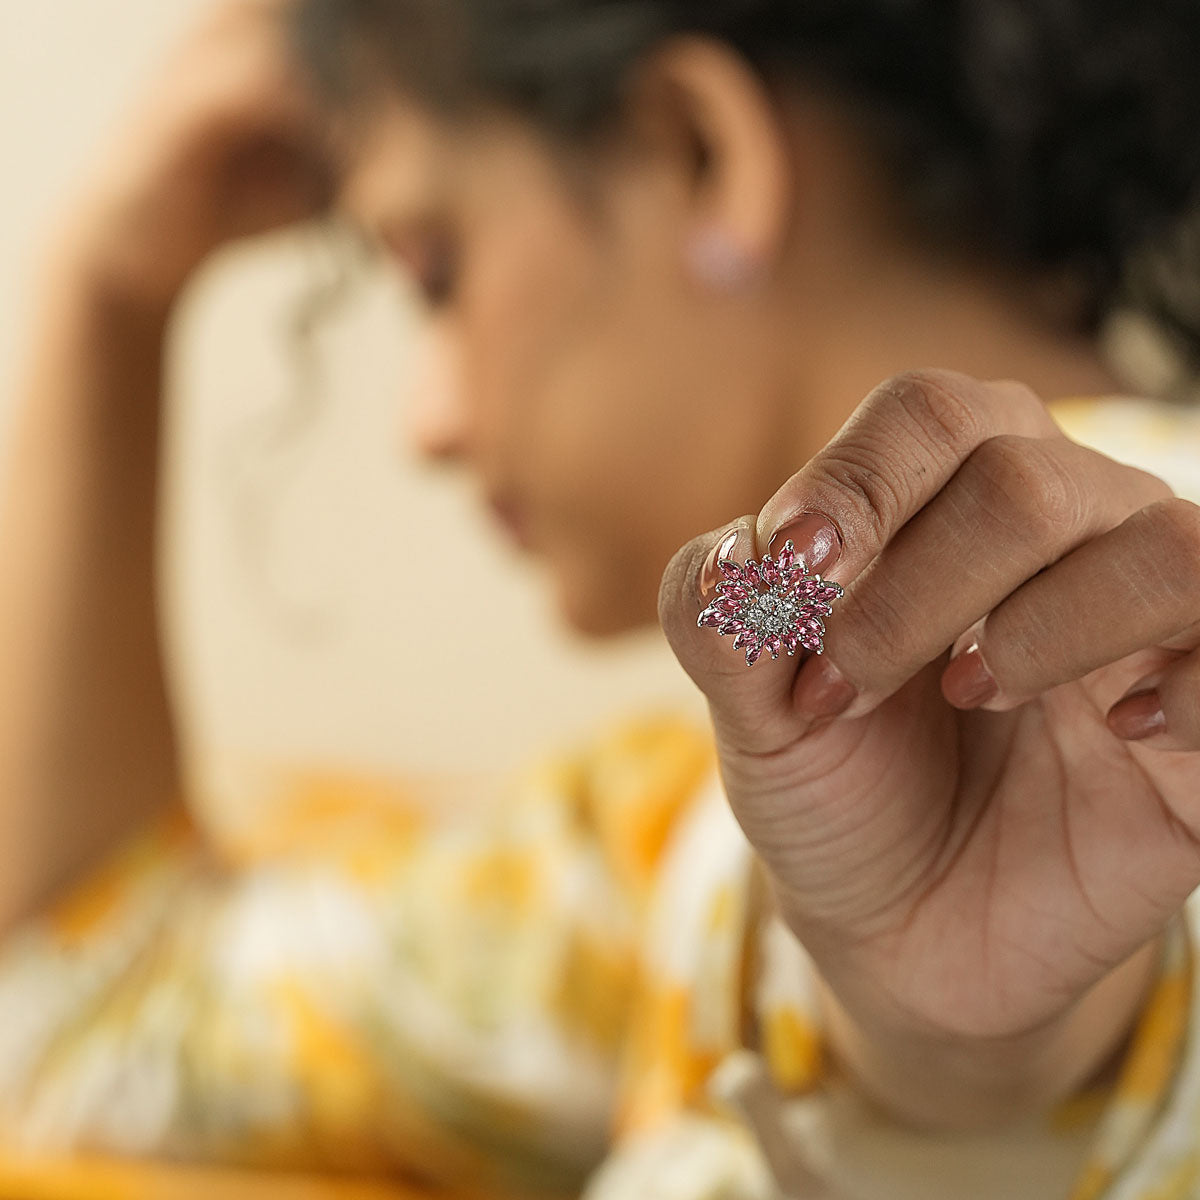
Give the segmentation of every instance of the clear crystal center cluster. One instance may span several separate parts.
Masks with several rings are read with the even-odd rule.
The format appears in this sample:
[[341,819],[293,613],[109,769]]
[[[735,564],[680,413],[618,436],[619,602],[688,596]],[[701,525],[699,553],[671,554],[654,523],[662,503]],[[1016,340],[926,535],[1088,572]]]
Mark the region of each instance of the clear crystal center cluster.
[[698,626],[716,629],[721,636],[732,636],[734,650],[745,649],[747,665],[754,665],[765,652],[776,660],[782,652],[792,657],[802,648],[819,655],[824,652],[825,618],[832,614],[832,604],[844,594],[840,585],[809,575],[792,542],[788,541],[775,559],[766,554],[760,563],[751,560],[743,565],[724,559],[718,565],[723,577],[717,586],[717,599],[699,615]]

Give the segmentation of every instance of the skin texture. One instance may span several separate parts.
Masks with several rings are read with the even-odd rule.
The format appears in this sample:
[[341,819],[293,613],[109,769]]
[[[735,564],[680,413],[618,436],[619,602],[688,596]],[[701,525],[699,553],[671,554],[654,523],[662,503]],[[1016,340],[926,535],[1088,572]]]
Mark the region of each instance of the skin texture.
[[[332,195],[429,295],[432,385],[409,421],[429,456],[463,465],[549,569],[566,618],[583,632],[611,632],[654,620],[663,566],[698,529],[726,529],[745,512],[743,551],[798,500],[824,505],[846,534],[845,583],[878,578],[850,592],[829,656],[878,708],[812,731],[793,692],[795,662],[747,670],[714,638],[697,640],[695,574],[716,533],[689,545],[669,569],[660,612],[680,659],[711,698],[732,803],[775,877],[789,920],[815,949],[826,977],[836,1053],[869,1094],[926,1125],[997,1122],[1062,1093],[1099,1066],[1128,1030],[1153,963],[1153,941],[1193,878],[1185,798],[1196,793],[1195,758],[1122,747],[1097,715],[1159,658],[1131,658],[1092,680],[1099,619],[1078,620],[1051,681],[1030,671],[1063,618],[1107,580],[1130,547],[1106,544],[1041,607],[1011,607],[983,648],[1007,696],[1039,697],[1018,712],[960,714],[939,691],[946,647],[1042,567],[1163,496],[1152,480],[1068,450],[1031,393],[940,376],[945,408],[921,408],[919,387],[858,407],[878,382],[921,362],[983,378],[1018,377],[1046,396],[1114,389],[1094,347],[1060,320],[1061,304],[1040,279],[980,258],[938,252],[910,233],[865,143],[837,105],[799,92],[781,106],[721,47],[690,40],[665,46],[639,75],[621,135],[583,155],[564,152],[498,112],[452,126],[397,96],[384,96],[335,138],[288,66],[275,3],[231,4],[191,43],[81,192],[55,242],[26,391],[23,456],[45,490],[6,497],[5,540],[20,550],[0,584],[1,793],[6,833],[0,921],[10,924],[80,872],[179,786],[173,724],[154,627],[153,470],[164,320],[194,269],[224,241],[318,212]],[[1196,600],[1193,580],[1145,587],[1123,627],[1154,646],[1169,591],[1174,613]],[[1047,442],[1040,457],[994,447],[930,522],[908,525],[998,433]],[[849,452],[824,457],[828,487],[812,491],[815,468],[770,503],[771,494],[822,451],[855,410]],[[96,593],[98,531],[121,529],[122,587]],[[89,736],[112,710],[135,712],[138,743]],[[1190,509],[1169,506],[1146,527],[1149,547],[1171,530],[1186,542]],[[919,1064],[924,1106],[914,1113],[896,1083]],[[900,602],[932,584],[943,622]],[[1184,678],[1163,687],[1185,738]],[[716,271],[698,248],[717,244],[737,270]],[[126,653],[61,656],[78,642]],[[976,551],[981,519],[990,536],[1006,553]],[[887,547],[898,574],[867,570]],[[1161,885],[1133,904],[1142,874]],[[1030,528],[1029,494],[1048,507]],[[29,839],[31,823],[68,837]],[[1077,999],[1101,979],[1081,1019]],[[1028,921],[1039,900],[1053,916]]]

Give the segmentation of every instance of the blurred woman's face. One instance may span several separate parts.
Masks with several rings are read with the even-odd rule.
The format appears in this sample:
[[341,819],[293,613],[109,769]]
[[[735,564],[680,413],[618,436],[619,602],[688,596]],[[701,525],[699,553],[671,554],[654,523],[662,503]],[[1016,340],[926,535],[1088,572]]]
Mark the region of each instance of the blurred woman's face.
[[746,304],[696,282],[685,267],[682,212],[688,201],[678,171],[652,154],[613,156],[573,170],[529,129],[505,120],[454,130],[399,102],[371,121],[348,178],[344,201],[419,285],[429,304],[429,338],[438,358],[406,421],[424,454],[470,467],[499,520],[522,546],[549,566],[567,620],[586,633],[611,633],[653,620],[661,570],[679,544],[735,514],[756,510],[794,466],[779,426],[788,409],[775,362],[777,341]]

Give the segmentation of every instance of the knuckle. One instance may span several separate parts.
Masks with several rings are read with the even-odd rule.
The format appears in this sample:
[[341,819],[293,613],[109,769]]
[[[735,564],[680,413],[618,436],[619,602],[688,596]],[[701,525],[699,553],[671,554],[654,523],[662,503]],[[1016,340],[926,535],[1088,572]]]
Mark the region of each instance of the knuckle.
[[1005,377],[991,381],[991,386],[1005,392],[1010,399],[1035,407],[1043,411],[1045,407],[1037,392],[1027,384],[1019,380]]
[[981,507],[1005,524],[1015,518],[1027,533],[1046,535],[1077,525],[1083,513],[1083,497],[1079,483],[1065,463],[1041,440],[1001,434],[982,443],[972,455],[967,464],[969,483]]
[[879,391],[894,401],[911,424],[915,426],[924,439],[932,439],[943,445],[959,448],[978,443],[983,435],[983,417],[979,403],[979,385],[967,377],[950,371],[916,370],[895,376],[884,383]]
[[921,370],[895,375],[874,389],[840,435],[810,470],[809,478],[825,485],[840,498],[847,498],[865,532],[881,545],[922,506],[933,480],[945,480],[983,439],[988,425],[985,385],[952,371]]
[[1174,497],[1154,504],[1144,511],[1154,530],[1154,554],[1161,567],[1166,582],[1194,607],[1200,602],[1200,506],[1183,498]]
[[1200,555],[1200,505],[1184,498],[1172,496],[1152,506],[1152,511],[1156,513],[1160,526],[1171,539],[1173,547],[1184,556],[1194,558]]
[[883,542],[902,520],[909,507],[909,498],[898,490],[888,469],[886,449],[875,450],[871,444],[862,444],[845,448],[821,461],[820,470],[824,482],[836,492],[848,496],[859,517],[877,542]]
[[1030,436],[1050,436],[1061,431],[1039,395],[1033,388],[1019,380],[1005,378],[988,382],[988,395],[990,403],[1005,415],[1010,423],[1017,421],[1012,430]]
[[1174,490],[1163,478],[1143,469],[1125,464],[1119,464],[1128,481],[1129,495],[1138,497],[1141,506],[1151,506],[1163,501],[1168,501],[1176,498]]

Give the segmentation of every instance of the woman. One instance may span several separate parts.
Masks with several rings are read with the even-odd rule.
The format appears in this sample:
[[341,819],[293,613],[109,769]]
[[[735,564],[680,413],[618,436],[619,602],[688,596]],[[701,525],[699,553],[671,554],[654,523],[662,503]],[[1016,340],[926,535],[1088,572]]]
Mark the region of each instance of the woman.
[[[1191,10],[1168,4],[1107,13],[1016,5],[587,4],[309,1],[229,10],[81,206],[49,274],[60,313],[43,331],[6,527],[11,564],[3,602],[7,818],[21,863],[6,864],[3,912],[11,929],[177,790],[173,729],[152,636],[153,419],[164,318],[188,275],[224,239],[319,210],[336,184],[340,204],[421,282],[460,386],[426,396],[419,424],[427,453],[470,463],[507,525],[550,566],[564,612],[596,635],[652,620],[667,559],[659,611],[678,655],[711,702],[725,787],[706,786],[707,746],[670,727],[541,776],[494,829],[350,834],[336,847],[307,813],[307,855],[274,843],[232,884],[159,847],[121,875],[102,918],[78,899],[14,941],[9,971],[30,994],[87,963],[86,994],[7,1046],[8,1125],[26,1141],[212,1160],[410,1171],[442,1181],[572,1188],[600,1153],[618,1046],[629,1043],[630,1077],[619,1104],[624,1143],[594,1186],[599,1194],[799,1195],[1188,1195],[1190,1069],[1170,1070],[1188,1024],[1190,950],[1181,905],[1200,877],[1187,810],[1198,779],[1194,649],[1196,511],[1157,478],[1068,441],[1039,399],[1119,392],[1095,339],[1127,254],[1183,214],[1197,182]],[[821,657],[745,664],[697,620],[725,562],[778,553],[777,533],[844,586]],[[246,888],[274,890],[277,913],[315,893],[340,905],[316,972],[222,973],[209,956],[244,927]],[[336,119],[333,143],[321,140],[311,95],[280,74],[285,16]],[[132,1083],[95,1044],[114,1027],[145,1073]],[[758,1134],[713,1109],[705,1084],[722,1059],[721,1085]],[[34,819],[71,838],[29,854]],[[328,956],[350,928],[369,952]],[[642,943],[637,1000],[627,981]]]

